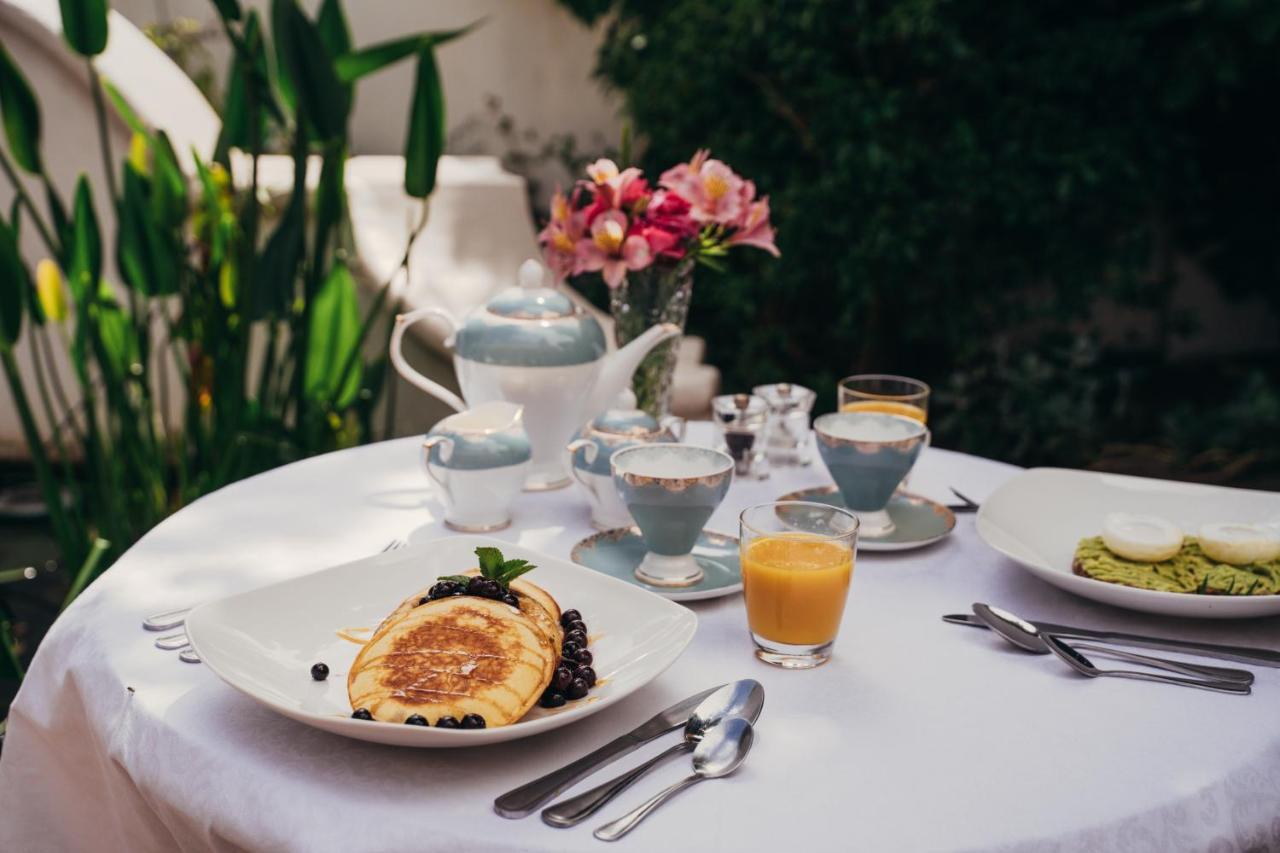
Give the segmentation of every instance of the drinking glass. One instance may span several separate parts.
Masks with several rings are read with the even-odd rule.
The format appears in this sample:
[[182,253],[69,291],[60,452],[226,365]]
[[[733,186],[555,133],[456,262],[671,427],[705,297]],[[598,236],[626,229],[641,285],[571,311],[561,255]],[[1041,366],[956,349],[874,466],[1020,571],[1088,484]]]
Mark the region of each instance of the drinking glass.
[[829,661],[844,610],[855,561],[859,519],[847,510],[825,504],[800,501],[778,501],[750,507],[740,514],[740,558],[749,629],[759,660],[788,669],[809,669]]
[[838,407],[840,411],[866,411],[900,415],[926,423],[927,418],[930,387],[922,381],[902,376],[883,374],[863,374],[846,377],[838,383]]

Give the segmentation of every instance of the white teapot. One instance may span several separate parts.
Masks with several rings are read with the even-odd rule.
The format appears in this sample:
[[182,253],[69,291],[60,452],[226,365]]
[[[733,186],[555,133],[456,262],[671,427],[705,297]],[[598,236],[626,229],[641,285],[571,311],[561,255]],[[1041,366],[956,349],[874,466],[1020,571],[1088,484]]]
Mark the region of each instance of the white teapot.
[[[620,350],[608,352],[604,332],[598,321],[559,290],[544,285],[545,269],[532,258],[520,266],[518,286],[503,289],[460,324],[440,308],[425,307],[397,316],[390,342],[390,357],[395,369],[409,382],[459,411],[498,399],[523,406],[524,422],[532,447],[532,464],[524,488],[531,491],[559,488],[570,483],[563,449],[580,425],[602,413],[630,382],[633,372],[647,353],[660,343],[681,334],[675,324],[655,325]],[[400,350],[406,327],[429,315],[443,318],[453,331],[444,344],[452,349],[462,398],[410,367]]]

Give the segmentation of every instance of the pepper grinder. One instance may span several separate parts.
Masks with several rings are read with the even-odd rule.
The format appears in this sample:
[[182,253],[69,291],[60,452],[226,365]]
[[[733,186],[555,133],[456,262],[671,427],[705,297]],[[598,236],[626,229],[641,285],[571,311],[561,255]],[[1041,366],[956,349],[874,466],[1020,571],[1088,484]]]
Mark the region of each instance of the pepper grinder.
[[765,401],[768,407],[767,456],[770,463],[782,466],[805,466],[811,464],[811,441],[810,414],[816,399],[815,392],[803,386],[784,382],[775,384],[756,386],[752,392]]

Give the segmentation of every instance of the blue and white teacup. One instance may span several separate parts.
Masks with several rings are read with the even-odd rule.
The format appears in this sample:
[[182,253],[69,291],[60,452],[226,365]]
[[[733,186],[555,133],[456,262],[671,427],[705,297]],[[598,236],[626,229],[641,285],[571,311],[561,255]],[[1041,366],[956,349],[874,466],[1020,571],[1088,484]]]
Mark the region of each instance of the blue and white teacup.
[[438,484],[444,496],[446,508],[445,523],[449,528],[464,532],[485,532],[503,529],[511,524],[510,506],[522,489],[532,458],[531,443],[523,425],[523,407],[510,402],[493,401],[444,418],[431,429],[423,444],[423,463],[428,475]]
[[885,536],[895,528],[886,509],[892,495],[914,465],[921,451],[929,442],[929,429],[919,421],[898,415],[869,412],[837,412],[821,416],[814,421],[817,447],[848,508],[858,515],[863,535],[868,537]]
[[637,578],[651,585],[672,587],[693,585],[702,579],[703,573],[691,553],[706,522],[725,497],[733,478],[734,459],[724,452],[689,444],[670,443],[641,445],[617,451],[610,459],[615,486],[640,531],[648,552],[635,571]]

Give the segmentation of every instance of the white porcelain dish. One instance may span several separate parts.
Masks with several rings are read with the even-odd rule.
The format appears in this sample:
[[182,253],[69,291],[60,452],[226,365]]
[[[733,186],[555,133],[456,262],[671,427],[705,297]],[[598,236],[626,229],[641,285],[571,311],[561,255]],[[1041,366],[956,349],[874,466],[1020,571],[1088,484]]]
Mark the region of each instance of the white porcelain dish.
[[983,501],[976,518],[977,533],[989,545],[1042,580],[1084,597],[1124,608],[1167,615],[1206,618],[1249,618],[1280,615],[1280,596],[1216,596],[1137,589],[1075,575],[1071,569],[1075,548],[1082,538],[1101,534],[1104,517],[1113,512],[1158,515],[1192,533],[1203,523],[1223,520],[1257,522],[1280,519],[1280,494],[1084,471],[1045,468],[1026,470],[1009,480]]
[[[607,708],[661,674],[679,657],[694,635],[698,620],[692,611],[635,586],[527,548],[479,536],[455,535],[370,557],[208,603],[192,611],[185,623],[189,637],[204,663],[230,686],[283,715],[326,731],[373,742],[414,747],[463,747],[518,739],[563,726]],[[432,582],[438,575],[459,573],[475,565],[474,549],[482,544],[499,547],[507,558],[526,558],[539,567],[527,577],[549,591],[564,609],[579,609],[591,632],[594,666],[602,680],[586,698],[553,710],[535,709],[514,725],[481,730],[449,730],[352,719],[345,682],[359,646],[338,634],[349,629],[374,628],[402,599]],[[327,681],[313,681],[309,669],[314,662],[325,662],[331,671]]]

